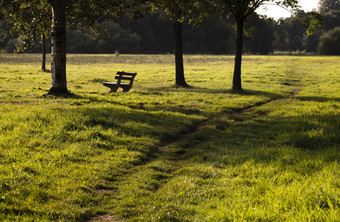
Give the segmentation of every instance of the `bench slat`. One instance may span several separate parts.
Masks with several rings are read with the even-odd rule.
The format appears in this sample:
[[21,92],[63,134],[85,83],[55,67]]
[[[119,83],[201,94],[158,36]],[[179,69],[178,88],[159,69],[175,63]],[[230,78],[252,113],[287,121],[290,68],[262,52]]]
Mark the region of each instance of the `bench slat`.
[[127,80],[131,80],[135,77],[124,77],[116,76],[115,79]]
[[131,73],[121,72],[117,72],[117,75],[125,75],[134,76],[138,74],[136,73]]
[[[117,85],[117,82],[103,82],[103,85]],[[119,85],[127,86],[130,84],[125,83],[120,83]]]

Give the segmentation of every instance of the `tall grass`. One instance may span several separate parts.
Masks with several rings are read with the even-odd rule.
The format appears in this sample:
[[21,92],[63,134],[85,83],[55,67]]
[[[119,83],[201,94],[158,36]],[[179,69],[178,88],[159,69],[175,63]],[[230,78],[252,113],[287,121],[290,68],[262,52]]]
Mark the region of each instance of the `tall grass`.
[[[173,57],[169,55],[72,55],[68,56],[68,86],[73,95],[69,97],[58,97],[44,96],[50,86],[50,74],[39,71],[39,55],[0,55],[0,220],[5,221],[75,221],[100,220],[163,221],[337,221],[339,217],[339,182],[340,87],[338,57],[245,56],[243,72],[244,93],[235,93],[230,90],[233,62],[230,56],[185,56],[187,81],[193,88],[174,88],[174,76]],[[102,86],[101,81],[112,81],[116,71],[129,71],[138,73],[132,90],[128,93],[108,94],[109,89]]]

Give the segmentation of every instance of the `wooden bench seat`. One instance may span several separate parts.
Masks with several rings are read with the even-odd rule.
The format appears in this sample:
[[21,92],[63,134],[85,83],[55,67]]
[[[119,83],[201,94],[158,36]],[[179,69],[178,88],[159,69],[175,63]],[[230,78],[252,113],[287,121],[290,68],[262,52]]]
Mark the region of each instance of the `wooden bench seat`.
[[123,92],[128,92],[131,88],[133,84],[134,79],[137,74],[137,73],[118,72],[117,73],[115,77],[115,80],[116,78],[117,82],[103,82],[103,85],[110,88],[111,89],[110,93],[114,92],[118,92],[117,91],[120,86],[123,90]]

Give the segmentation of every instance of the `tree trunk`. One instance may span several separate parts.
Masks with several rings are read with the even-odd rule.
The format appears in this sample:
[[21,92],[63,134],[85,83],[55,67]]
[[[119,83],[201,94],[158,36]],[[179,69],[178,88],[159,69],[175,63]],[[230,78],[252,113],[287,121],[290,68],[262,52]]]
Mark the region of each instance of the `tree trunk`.
[[52,45],[51,54],[51,69],[52,75],[51,88],[48,94],[61,94],[68,93],[66,82],[66,15],[65,11],[66,7],[65,4],[65,0],[50,0],[52,7],[52,22],[51,41]]
[[182,37],[182,23],[177,21],[175,21],[173,22],[174,34],[174,51],[175,55],[176,75],[176,85],[180,86],[184,86],[184,87],[188,86],[188,85],[185,80],[184,73],[183,56]]
[[243,45],[243,38],[244,33],[243,29],[244,25],[244,19],[236,18],[237,28],[236,50],[235,60],[234,71],[233,79],[232,90],[239,91],[243,90],[242,89],[241,82],[241,67],[242,63]]
[[42,69],[45,73],[46,69],[46,45],[45,38],[45,34],[43,34],[41,35],[42,47]]

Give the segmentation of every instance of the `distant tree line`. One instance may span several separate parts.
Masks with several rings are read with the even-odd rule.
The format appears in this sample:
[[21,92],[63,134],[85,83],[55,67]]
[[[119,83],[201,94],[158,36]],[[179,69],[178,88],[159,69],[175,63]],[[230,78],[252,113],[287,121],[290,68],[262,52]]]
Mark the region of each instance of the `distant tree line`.
[[[340,39],[340,1],[336,0],[319,0],[319,12],[324,15],[324,22],[323,27],[319,29],[317,33],[307,36],[306,31],[308,26],[304,19],[305,15],[293,15],[288,18],[283,18],[276,21],[272,19],[260,16],[254,13],[250,16],[245,25],[245,29],[244,52],[252,54],[268,54],[274,51],[296,52],[296,51],[325,54],[340,54],[340,50],[337,46]],[[89,31],[86,32],[71,28],[67,30],[67,53],[103,53],[107,54],[118,53],[131,53],[156,54],[173,53],[174,48],[173,43],[173,34],[172,25],[166,15],[154,14],[145,15],[138,19],[123,18],[115,21],[109,20],[100,23],[101,32],[95,34]],[[235,20],[231,17],[227,19],[215,17],[206,20],[206,21],[197,25],[190,25],[183,22],[183,52],[189,54],[235,54]],[[0,38],[0,51],[10,53],[14,52],[18,48],[17,45],[23,42],[22,37],[14,35]],[[23,52],[36,53],[41,53],[41,36],[36,36],[35,44],[30,48],[24,48]],[[6,31],[8,32],[14,28],[3,22],[0,9],[0,31]],[[46,41],[47,49],[51,49],[49,41]],[[43,16],[50,18],[48,14]]]
[[[96,35],[90,31],[86,32],[74,29],[68,29],[67,34],[67,53],[103,53],[107,54],[122,53],[162,54],[173,52],[173,32],[171,24],[166,16],[152,15],[148,15],[136,20],[125,18],[115,21],[105,21],[100,24],[102,32]],[[246,36],[244,44],[244,52],[252,54],[268,54],[274,51],[285,51],[289,52],[302,51],[325,54],[340,54],[340,51],[328,45],[334,46],[333,42],[339,41],[340,14],[340,10],[330,10],[324,14],[324,26],[316,34],[309,36],[306,35],[307,25],[303,23],[302,17],[296,15],[276,21],[272,19],[253,14],[246,23]],[[197,25],[183,24],[183,49],[185,54],[233,54],[235,50],[235,30],[234,26],[235,22],[232,18],[228,19],[211,18],[201,24]],[[8,36],[10,37],[0,39],[0,51],[11,53],[16,50],[16,44],[19,42],[20,36]],[[37,37],[36,44],[31,48],[24,49],[24,52],[36,53],[41,52],[40,37]],[[11,27],[0,24],[2,29],[10,29]],[[46,49],[50,49],[48,41]]]
[[[327,45],[335,41],[340,41],[340,35],[335,36],[332,34],[337,27],[340,27],[340,10],[332,10],[323,14],[324,23],[322,27],[318,31],[318,32],[310,36],[306,36],[306,31],[307,25],[303,23],[299,16],[294,16],[284,19],[280,19],[275,25],[275,32],[276,36],[274,46],[276,51],[303,51],[315,53],[334,55],[335,54],[340,55],[340,50],[332,51],[325,49],[325,45]],[[331,34],[332,38],[329,37]]]
[[[147,15],[140,19],[132,20],[128,18],[124,18],[114,22],[109,20],[101,23],[102,32],[98,35],[91,32],[86,32],[74,29],[68,29],[67,34],[67,53],[107,53],[111,54],[118,53],[130,53],[135,54],[139,53],[148,54],[161,54],[173,52],[173,34],[172,25],[166,16],[152,15]],[[202,24],[194,25],[183,24],[183,37],[184,53],[195,54],[201,53],[206,54],[225,54],[232,53],[235,49],[233,36],[234,32],[232,19],[224,21],[214,18],[208,20]],[[11,36],[0,40],[0,49],[9,53],[14,52],[20,37],[16,36]],[[36,43],[30,48],[25,49],[24,52],[30,52],[34,53],[41,52],[41,46],[39,43],[40,39],[37,37]],[[10,29],[10,27],[5,28]]]

